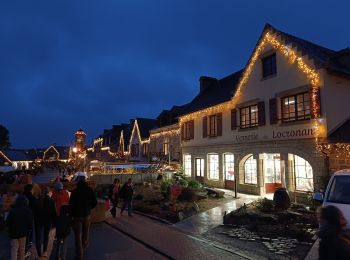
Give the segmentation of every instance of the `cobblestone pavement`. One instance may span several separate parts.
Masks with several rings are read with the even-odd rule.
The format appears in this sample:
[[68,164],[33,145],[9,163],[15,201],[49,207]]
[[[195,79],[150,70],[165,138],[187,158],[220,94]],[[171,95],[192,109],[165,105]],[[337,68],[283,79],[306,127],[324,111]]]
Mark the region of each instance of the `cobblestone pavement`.
[[244,255],[240,255],[230,252],[218,247],[211,243],[202,239],[189,236],[169,225],[163,224],[139,215],[133,215],[133,217],[121,216],[118,213],[117,218],[108,217],[106,221],[108,223],[112,226],[122,231],[155,249],[171,259],[247,259]]

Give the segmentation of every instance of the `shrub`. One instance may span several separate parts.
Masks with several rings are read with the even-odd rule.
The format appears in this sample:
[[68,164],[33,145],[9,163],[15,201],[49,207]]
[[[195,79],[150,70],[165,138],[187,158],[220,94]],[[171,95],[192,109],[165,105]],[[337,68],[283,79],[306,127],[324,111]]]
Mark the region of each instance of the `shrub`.
[[188,187],[190,187],[196,189],[201,189],[202,187],[202,186],[198,181],[194,179],[190,179],[188,182]]
[[274,205],[273,206],[273,201],[266,198],[262,198],[264,199],[259,199],[256,204],[256,208],[262,212],[269,213],[273,211]]
[[180,183],[178,184],[184,187],[187,187],[189,183],[188,182],[187,180],[183,179],[179,179],[178,183]]
[[184,187],[186,188],[183,188],[181,193],[178,198],[178,200],[183,201],[193,201],[194,199],[195,193],[193,189],[189,187]]

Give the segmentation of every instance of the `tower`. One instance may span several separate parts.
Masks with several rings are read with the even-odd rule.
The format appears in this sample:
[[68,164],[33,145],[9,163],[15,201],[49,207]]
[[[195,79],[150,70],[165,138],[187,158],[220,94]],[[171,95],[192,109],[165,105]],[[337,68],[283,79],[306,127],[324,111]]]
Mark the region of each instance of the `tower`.
[[86,143],[85,141],[86,137],[86,133],[81,129],[80,129],[76,131],[75,136],[75,144],[76,152],[80,153],[84,151],[85,151]]

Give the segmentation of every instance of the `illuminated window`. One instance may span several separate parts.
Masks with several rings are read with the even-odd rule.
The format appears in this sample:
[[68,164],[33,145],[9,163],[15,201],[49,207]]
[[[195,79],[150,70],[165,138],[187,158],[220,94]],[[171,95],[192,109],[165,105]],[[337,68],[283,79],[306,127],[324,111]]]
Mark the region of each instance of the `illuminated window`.
[[143,156],[147,156],[148,155],[149,145],[148,143],[144,143],[143,146]]
[[169,138],[167,137],[164,138],[163,149],[163,153],[164,155],[168,155],[169,153]]
[[196,163],[196,176],[200,177],[204,177],[204,159],[200,158],[197,158],[195,159]]
[[225,180],[235,181],[234,180],[234,155],[232,154],[224,154],[224,172]]
[[299,94],[285,97],[281,99],[282,107],[282,120],[285,122],[301,120],[309,119],[311,118],[310,101],[310,97],[309,92]]
[[217,154],[209,154],[208,157],[208,165],[209,175],[209,179],[218,180],[219,178],[219,155]]
[[185,155],[184,156],[183,164],[184,174],[187,176],[191,176],[191,155],[187,154]]
[[295,174],[296,186],[296,190],[305,191],[314,191],[313,180],[313,171],[311,166],[307,161],[300,157],[296,155],[294,155],[294,164]]
[[269,76],[275,75],[277,72],[276,59],[276,55],[275,53],[273,54],[268,56],[262,59],[263,73],[263,78],[265,78]]
[[258,107],[257,105],[254,105],[246,107],[240,109],[240,127],[243,128],[248,128],[256,126],[258,126]]
[[257,163],[256,159],[253,158],[253,156],[250,156],[245,162],[244,167],[244,171],[245,177],[244,179],[246,184],[257,184]]

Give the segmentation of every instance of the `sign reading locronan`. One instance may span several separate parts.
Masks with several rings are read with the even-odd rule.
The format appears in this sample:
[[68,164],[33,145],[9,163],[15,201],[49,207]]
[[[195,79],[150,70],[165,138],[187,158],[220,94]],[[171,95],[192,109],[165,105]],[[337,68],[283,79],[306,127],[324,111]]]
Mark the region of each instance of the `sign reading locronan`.
[[277,131],[273,130],[272,134],[272,138],[275,139],[284,139],[303,138],[310,138],[315,136],[316,134],[316,133],[315,129],[311,128],[307,128],[303,129],[297,129],[291,130]]

